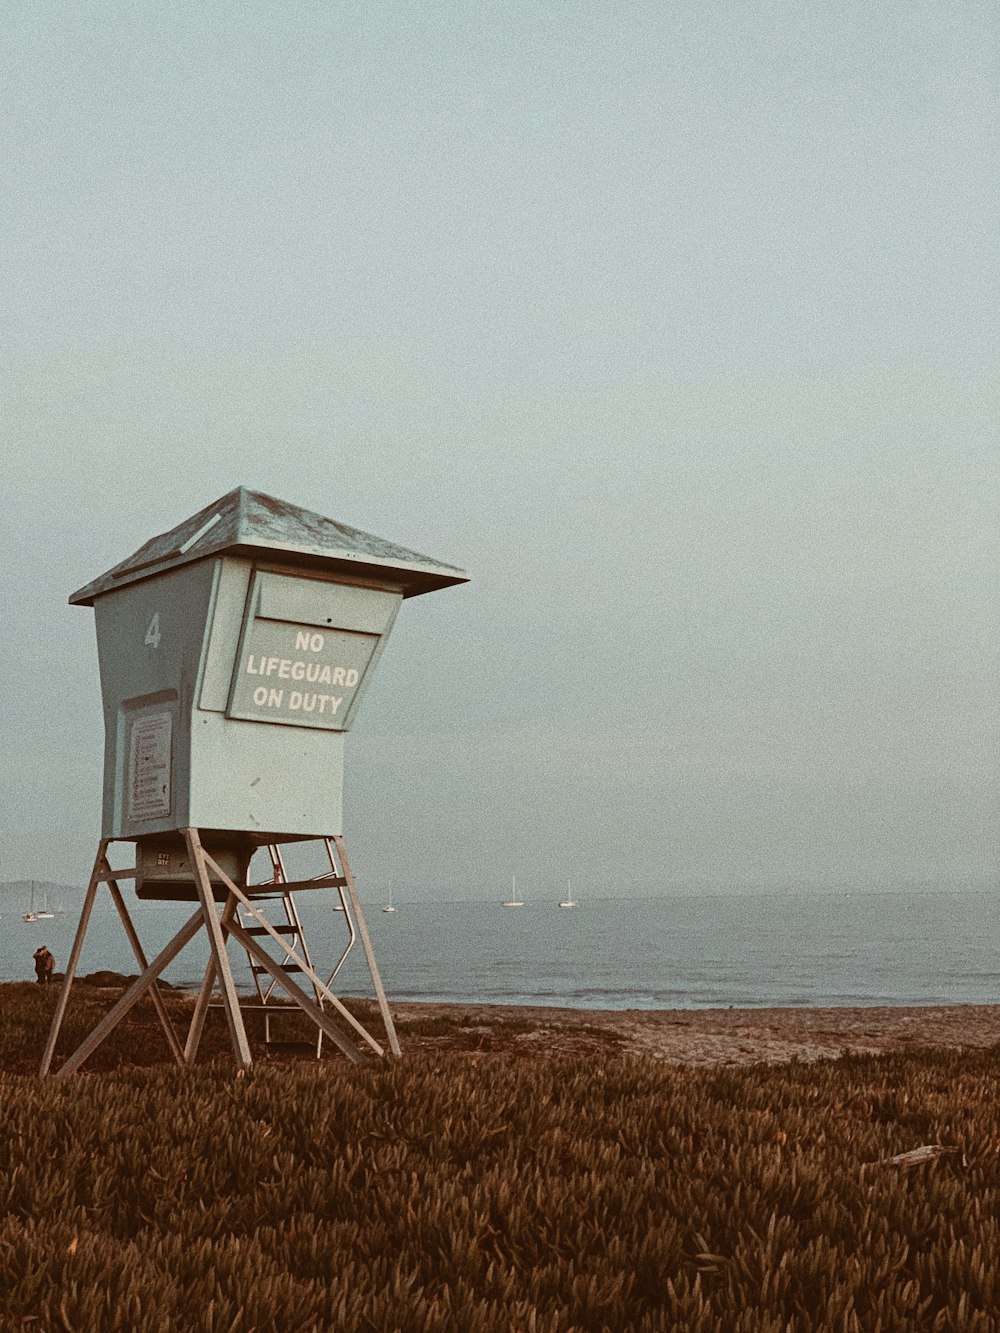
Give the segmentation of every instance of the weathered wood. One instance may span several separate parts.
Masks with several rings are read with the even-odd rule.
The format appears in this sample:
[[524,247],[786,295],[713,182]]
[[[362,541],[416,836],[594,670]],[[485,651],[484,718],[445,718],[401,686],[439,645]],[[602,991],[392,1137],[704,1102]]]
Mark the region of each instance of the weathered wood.
[[216,970],[214,958],[210,956],[205,969],[189,1027],[184,1050],[184,1064],[192,1065],[197,1055],[212,994],[215,986]]
[[[212,858],[205,852],[206,862],[220,877],[232,895],[253,917],[282,950],[287,961],[295,965],[312,983],[319,997],[329,1002],[345,1021],[351,1025],[380,1058],[384,1053],[383,1048],[333,993],[311,966],[306,958],[298,953],[264,916],[248,897],[246,891],[232,881]],[[292,993],[293,986],[286,971],[259,947],[247,950],[258,962],[293,999],[302,1008],[300,998]],[[230,921],[229,930],[240,943],[251,936],[235,921]],[[327,1031],[314,1015],[323,1011],[316,1002],[306,1011],[321,1030]],[[337,1041],[343,1051],[343,1039]]]
[[62,1078],[76,1071],[145,994],[156,979],[199,931],[203,922],[203,915],[200,908],[185,924],[165,948],[125,993],[119,1001],[57,1072],[53,1077]]
[[[114,878],[108,878],[106,882],[141,973],[145,972],[148,967],[148,961],[133,924],[117,882]],[[167,1011],[162,996],[154,980],[150,988],[151,999],[165,1033],[170,1050],[177,1064],[183,1065],[184,1061],[183,1051]]]
[[99,845],[70,954],[39,1069],[40,1077],[48,1075],[68,1003],[70,991],[87,931],[98,886],[102,879],[101,868],[105,865],[108,840],[102,840]]
[[230,927],[232,936],[275,980],[294,1002],[330,1039],[352,1062],[357,1063],[363,1058],[360,1050],[333,1023],[312,998],[293,981],[260,945],[234,921]]
[[213,889],[209,879],[206,857],[197,828],[189,827],[182,830],[194,872],[196,884],[222,994],[223,1004],[235,1056],[240,1067],[245,1070],[252,1066],[252,1056],[240,1009],[234,980],[226,946],[227,942],[217,913]]
[[369,935],[356,885],[347,857],[343,835],[337,835],[328,841],[335,846],[340,867],[343,875],[372,980],[385,1029],[390,1050],[397,1058],[401,1056],[401,1049]]
[[[899,1154],[888,1159],[888,1164],[899,1166],[908,1169],[918,1166],[945,1156],[959,1155],[962,1150],[958,1147],[933,1144],[923,1145],[915,1149]],[[961,1164],[965,1165],[964,1153]]]

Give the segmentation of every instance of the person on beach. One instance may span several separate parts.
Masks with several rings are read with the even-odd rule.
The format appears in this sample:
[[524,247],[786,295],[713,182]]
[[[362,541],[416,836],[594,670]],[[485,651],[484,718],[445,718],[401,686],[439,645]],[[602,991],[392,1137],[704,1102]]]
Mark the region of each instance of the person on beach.
[[34,965],[38,984],[46,985],[50,983],[55,969],[56,959],[46,946],[41,946],[33,954]]

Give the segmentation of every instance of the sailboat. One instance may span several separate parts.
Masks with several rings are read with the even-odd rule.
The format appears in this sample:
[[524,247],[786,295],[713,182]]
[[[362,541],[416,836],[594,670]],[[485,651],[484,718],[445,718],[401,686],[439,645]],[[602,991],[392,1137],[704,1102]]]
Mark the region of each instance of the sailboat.
[[565,899],[559,902],[559,907],[567,909],[576,908],[578,904],[575,899],[573,899],[570,887],[570,881],[567,879],[567,891]]
[[36,885],[33,880],[31,883],[31,894],[30,909],[22,915],[22,920],[26,922],[34,922],[43,919],[52,919],[55,914],[47,908],[47,888],[43,894],[43,904],[42,908],[36,910],[35,905],[35,891]]
[[523,901],[518,898],[516,887],[516,876],[512,875],[512,886],[510,899],[501,904],[506,908],[513,908],[520,907],[524,905]]
[[388,903],[382,907],[382,911],[386,913],[395,913],[396,909],[393,903],[393,889],[392,882],[391,879],[388,883]]

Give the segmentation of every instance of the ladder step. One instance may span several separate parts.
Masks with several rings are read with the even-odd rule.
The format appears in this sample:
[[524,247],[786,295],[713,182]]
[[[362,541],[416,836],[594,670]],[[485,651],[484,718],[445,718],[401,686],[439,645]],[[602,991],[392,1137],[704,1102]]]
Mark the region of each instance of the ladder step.
[[315,879],[280,882],[268,882],[250,885],[245,890],[248,896],[254,899],[268,897],[281,897],[284,893],[346,887],[347,879],[341,876],[327,875]]
[[[283,963],[276,963],[277,968],[285,973],[298,972],[302,972],[302,968],[299,964]],[[257,964],[252,964],[251,969],[253,973],[270,975],[269,969]]]
[[[271,930],[276,934],[281,935],[294,935],[300,933],[299,927],[289,924],[280,924],[272,926]],[[245,933],[252,936],[263,936],[271,933],[268,929],[262,926],[242,926]]]

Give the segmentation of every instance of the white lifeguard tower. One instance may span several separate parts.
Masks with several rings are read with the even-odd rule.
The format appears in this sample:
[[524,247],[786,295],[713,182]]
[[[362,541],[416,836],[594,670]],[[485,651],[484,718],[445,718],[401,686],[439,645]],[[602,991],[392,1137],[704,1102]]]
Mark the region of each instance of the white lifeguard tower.
[[[227,948],[232,938],[249,957],[257,994],[242,1005],[264,1008],[266,1022],[279,1006],[299,1008],[316,1024],[318,1050],[326,1036],[352,1061],[362,1057],[357,1038],[379,1056],[384,1047],[345,1007],[330,987],[344,957],[324,980],[312,962],[294,901],[301,890],[336,890],[350,932],[360,936],[391,1052],[400,1054],[396,1035],[344,844],[342,821],[345,740],[404,599],[468,581],[464,571],[242,486],[166,532],[72,595],[71,604],[94,606],[105,722],[104,796],[101,838],[41,1066],[49,1074],[95,898],[102,884],[109,890],[138,963],[140,977],[56,1073],[74,1073],[143,995],[150,994],[177,1062],[194,1061],[209,1004],[219,992],[238,1064],[249,1067],[251,1054]],[[185,1040],[175,1032],[155,983],[165,969],[200,931],[207,931],[210,957]],[[192,901],[197,909],[165,948],[148,962],[118,882],[132,879],[140,899]],[[293,881],[286,875],[283,846],[319,839],[330,868],[315,878]],[[134,844],[134,867],[113,871],[107,852],[116,841]],[[249,882],[250,858],[262,847],[269,855],[270,879]],[[266,904],[277,900],[285,915],[279,924],[268,918]]]

